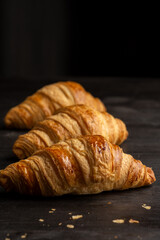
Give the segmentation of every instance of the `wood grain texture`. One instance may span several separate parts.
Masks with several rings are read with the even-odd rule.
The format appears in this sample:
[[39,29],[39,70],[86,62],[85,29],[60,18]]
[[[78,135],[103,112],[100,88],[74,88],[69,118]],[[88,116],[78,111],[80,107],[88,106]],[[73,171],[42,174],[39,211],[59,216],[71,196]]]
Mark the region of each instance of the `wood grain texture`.
[[[120,239],[143,239],[148,240],[152,239],[157,240],[160,238],[160,176],[159,178],[160,160],[160,80],[154,79],[89,78],[87,79],[76,78],[84,87],[94,95],[101,98],[106,105],[109,112],[126,123],[129,133],[129,137],[126,142],[122,144],[124,151],[131,154],[137,159],[141,159],[144,164],[153,168],[157,180],[155,184],[150,187],[120,192],[109,192],[91,196],[66,196],[54,199],[48,198],[38,198],[24,197],[17,195],[7,194],[0,188],[0,238],[4,240],[8,232],[12,240],[19,239],[23,233],[28,233],[27,239],[61,239],[97,239],[115,239],[115,235]],[[35,81],[22,81],[10,79],[1,82],[0,89],[0,112],[1,116],[0,123],[0,169],[17,160],[11,150],[13,143],[19,135],[25,133],[24,131],[7,130],[3,124],[3,118],[10,107],[14,106],[22,100],[24,95],[32,94],[36,89],[52,82],[51,80],[34,82]],[[71,220],[69,215],[70,211],[73,215],[82,214],[83,218],[76,220]],[[111,221],[115,219],[125,219],[124,224],[116,224]],[[130,218],[141,221],[139,224],[128,224]],[[147,210],[141,207],[144,203],[151,206],[151,210]],[[66,224],[71,224],[75,225],[75,229],[67,229]],[[48,214],[52,207],[56,209],[55,214]],[[38,222],[40,218],[44,219],[44,222]],[[61,227],[57,224],[62,222]],[[65,80],[74,80],[70,78]],[[111,202],[111,204],[106,203]]]

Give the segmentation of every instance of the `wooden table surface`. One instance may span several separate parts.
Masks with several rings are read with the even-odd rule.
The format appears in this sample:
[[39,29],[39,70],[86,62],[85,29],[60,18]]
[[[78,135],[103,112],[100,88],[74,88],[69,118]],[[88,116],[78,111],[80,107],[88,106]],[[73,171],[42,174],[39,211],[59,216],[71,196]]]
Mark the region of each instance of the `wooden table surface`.
[[[143,239],[147,240],[152,239],[160,239],[160,179],[159,175],[160,163],[160,79],[113,78],[100,78],[57,78],[56,80],[74,80],[80,82],[89,91],[96,96],[101,98],[106,105],[109,112],[115,116],[125,121],[129,132],[129,138],[122,146],[124,151],[133,155],[136,159],[140,159],[146,165],[152,167],[155,173],[157,180],[152,186],[119,192],[118,191],[106,192],[96,195],[54,197],[56,198],[29,197],[6,193],[0,187],[0,240],[4,239],[7,237],[11,239],[21,239],[23,234],[28,239],[84,239],[100,240],[107,239],[130,239]],[[12,151],[12,146],[18,135],[25,131],[9,130],[5,128],[3,121],[4,116],[9,109],[20,102],[26,97],[44,85],[51,83],[55,81],[50,79],[44,80],[33,79],[31,80],[13,78],[15,79],[1,79],[0,88],[0,169],[17,160]],[[83,214],[83,218],[76,220],[71,220],[69,212],[75,215]],[[124,224],[116,224],[111,221],[115,219],[125,219]],[[129,219],[139,220],[139,224],[133,223],[129,223]],[[76,228],[70,229],[65,226],[72,223]],[[143,204],[151,206],[150,210],[143,208]],[[53,208],[57,210],[53,213],[48,212]],[[44,219],[44,222],[39,222],[39,219]]]

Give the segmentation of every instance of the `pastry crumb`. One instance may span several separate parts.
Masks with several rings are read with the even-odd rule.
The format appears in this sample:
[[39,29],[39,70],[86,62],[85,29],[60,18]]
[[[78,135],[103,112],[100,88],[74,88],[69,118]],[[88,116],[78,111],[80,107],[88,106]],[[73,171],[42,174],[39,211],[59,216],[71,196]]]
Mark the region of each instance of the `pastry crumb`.
[[146,204],[143,204],[142,207],[148,210],[152,209],[151,208],[151,206],[147,206]]
[[112,220],[112,222],[120,224],[124,223],[124,219],[114,219],[116,220]]
[[22,235],[21,234],[21,239],[25,239],[27,237],[27,233],[26,233]]
[[139,221],[137,220],[131,219],[130,218],[129,223],[139,223]]
[[76,220],[84,217],[82,216],[84,215],[75,215],[71,217],[73,218],[71,219]]
[[39,219],[39,222],[44,222],[44,219]]
[[57,225],[61,226],[63,224],[61,222]]
[[111,202],[107,202],[108,205],[113,204]]
[[49,211],[49,213],[53,213],[57,210],[53,208]]
[[57,210],[53,208],[50,210],[55,211]]
[[74,226],[75,225],[68,224],[67,223],[67,228],[72,228],[73,230]]

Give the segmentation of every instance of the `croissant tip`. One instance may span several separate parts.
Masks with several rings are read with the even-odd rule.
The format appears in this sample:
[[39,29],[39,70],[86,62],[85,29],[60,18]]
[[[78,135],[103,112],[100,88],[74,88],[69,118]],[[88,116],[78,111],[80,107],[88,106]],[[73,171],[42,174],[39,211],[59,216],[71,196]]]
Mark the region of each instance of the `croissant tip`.
[[8,126],[8,128],[12,127],[12,119],[7,115],[9,114],[7,114],[4,119],[4,122],[7,128]]
[[121,143],[123,143],[126,139],[127,141],[127,139],[129,136],[129,131],[128,133],[127,129],[125,125],[125,133],[124,138],[123,138]]
[[9,191],[11,186],[10,182],[9,184],[9,179],[4,173],[3,175],[3,170],[1,170],[0,173],[0,186],[6,190],[7,191]]
[[14,143],[13,148],[14,149],[12,149],[14,154],[20,159],[24,159],[25,157],[25,155],[22,149],[16,147]]
[[149,185],[155,182],[156,180],[155,174],[154,173],[152,169],[148,167],[147,168],[147,176],[146,185]]

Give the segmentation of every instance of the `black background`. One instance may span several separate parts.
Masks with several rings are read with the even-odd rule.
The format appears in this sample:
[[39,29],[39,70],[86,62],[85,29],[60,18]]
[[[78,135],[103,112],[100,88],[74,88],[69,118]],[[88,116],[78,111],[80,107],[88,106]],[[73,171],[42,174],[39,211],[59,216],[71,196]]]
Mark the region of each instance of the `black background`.
[[128,4],[124,3],[115,3],[111,6],[104,1],[80,1],[64,0],[40,1],[2,0],[0,4],[1,10],[1,53],[0,57],[2,62],[0,71],[0,75],[4,77],[14,77],[12,76],[31,78],[51,78],[55,76],[119,76],[160,77],[159,58],[160,54],[159,19],[158,7],[156,5],[135,3]]

